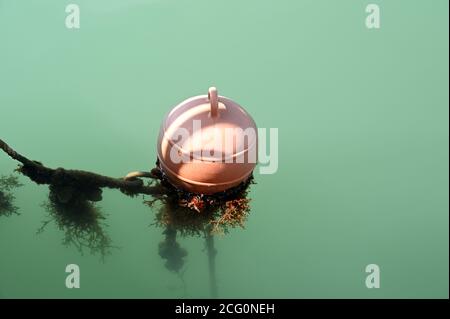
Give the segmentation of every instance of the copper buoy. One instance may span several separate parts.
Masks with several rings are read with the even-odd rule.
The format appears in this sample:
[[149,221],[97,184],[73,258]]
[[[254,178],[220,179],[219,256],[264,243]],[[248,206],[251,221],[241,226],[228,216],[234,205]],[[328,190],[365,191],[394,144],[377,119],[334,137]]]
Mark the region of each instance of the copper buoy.
[[228,98],[218,95],[216,88],[211,87],[207,95],[195,96],[180,103],[169,112],[162,123],[158,139],[157,150],[159,162],[162,170],[174,185],[190,192],[202,194],[212,194],[229,189],[248,179],[256,165],[257,155],[257,130],[256,125],[252,118],[240,105]]

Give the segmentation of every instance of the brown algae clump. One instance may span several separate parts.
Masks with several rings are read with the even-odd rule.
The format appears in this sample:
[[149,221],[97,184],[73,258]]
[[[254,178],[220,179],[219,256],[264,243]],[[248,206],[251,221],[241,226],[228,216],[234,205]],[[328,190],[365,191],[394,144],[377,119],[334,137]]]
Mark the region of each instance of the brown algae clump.
[[161,186],[165,188],[164,195],[157,197],[150,201],[145,201],[148,205],[153,207],[157,205],[159,209],[156,215],[156,225],[163,227],[169,226],[177,230],[182,236],[201,235],[207,230],[216,233],[227,233],[229,229],[238,226],[243,227],[250,211],[249,198],[247,198],[250,186],[253,182],[252,176],[234,188],[225,191],[210,195],[190,193],[171,184],[168,179],[160,169],[159,178]]

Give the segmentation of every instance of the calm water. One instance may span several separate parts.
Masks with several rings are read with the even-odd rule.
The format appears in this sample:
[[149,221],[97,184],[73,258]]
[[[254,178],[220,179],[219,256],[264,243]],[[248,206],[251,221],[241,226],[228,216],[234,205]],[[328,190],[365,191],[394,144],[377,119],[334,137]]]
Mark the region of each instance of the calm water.
[[[219,297],[279,297],[298,298],[321,297],[448,297],[448,2],[444,0],[426,1],[379,1],[382,21],[380,30],[367,30],[365,23],[365,1],[237,1],[185,0],[73,1],[81,6],[81,29],[69,31],[65,26],[65,5],[58,0],[34,1],[0,0],[0,137],[22,153],[51,167],[77,168],[120,177],[133,170],[151,168],[156,158],[156,139],[161,119],[171,107],[189,96],[205,93],[212,84],[223,94],[239,102],[251,113],[259,127],[279,127],[279,169],[275,175],[256,175],[257,184],[251,188],[252,210],[246,227],[216,238]],[[165,268],[158,254],[158,243],[163,239],[162,230],[151,225],[155,211],[144,205],[141,197],[129,198],[114,190],[106,190],[100,206],[107,215],[106,230],[117,248],[105,258],[62,245],[64,233],[51,222],[42,234],[35,234],[48,216],[41,204],[47,199],[48,187],[34,184],[21,175],[22,186],[15,193],[20,216],[0,217],[0,297],[64,297],[186,298],[210,296],[207,258],[202,237],[179,240],[188,253],[183,281]],[[377,263],[381,270],[381,289],[367,289],[365,285],[365,265]],[[81,267],[81,289],[65,288],[65,267],[72,262]],[[0,174],[11,174],[17,164],[0,152]]]

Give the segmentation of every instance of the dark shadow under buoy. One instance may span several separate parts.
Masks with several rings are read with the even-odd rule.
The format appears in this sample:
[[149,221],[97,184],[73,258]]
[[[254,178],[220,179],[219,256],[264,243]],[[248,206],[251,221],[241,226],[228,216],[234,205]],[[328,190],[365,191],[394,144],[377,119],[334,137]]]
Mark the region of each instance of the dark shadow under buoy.
[[163,228],[164,239],[159,244],[159,256],[165,260],[165,267],[170,271],[180,274],[185,262],[187,252],[176,240],[190,236],[204,238],[209,272],[210,294],[212,298],[218,298],[218,288],[216,274],[216,256],[218,252],[214,244],[214,235],[228,233],[230,229],[238,226],[243,228],[250,212],[250,201],[248,193],[253,182],[252,176],[234,188],[216,194],[208,195],[191,193],[173,186],[158,166],[153,171],[160,181],[160,187],[165,189],[161,196],[155,196],[150,200],[144,201],[147,205],[157,209],[154,225]]

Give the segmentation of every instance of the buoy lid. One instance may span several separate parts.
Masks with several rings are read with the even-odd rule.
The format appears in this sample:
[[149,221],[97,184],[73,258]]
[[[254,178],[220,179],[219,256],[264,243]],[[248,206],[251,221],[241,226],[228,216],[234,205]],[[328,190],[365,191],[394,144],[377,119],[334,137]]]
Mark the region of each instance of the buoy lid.
[[[191,154],[196,159],[215,162],[215,161],[226,160],[239,154],[254,146],[257,142],[256,125],[251,117],[240,105],[225,97],[217,95],[217,91],[213,86],[209,91],[209,95],[201,95],[190,98],[182,102],[172,109],[166,118],[163,124],[164,138],[168,140],[170,144],[185,155]],[[186,136],[180,136],[183,132],[180,128],[186,129]]]

